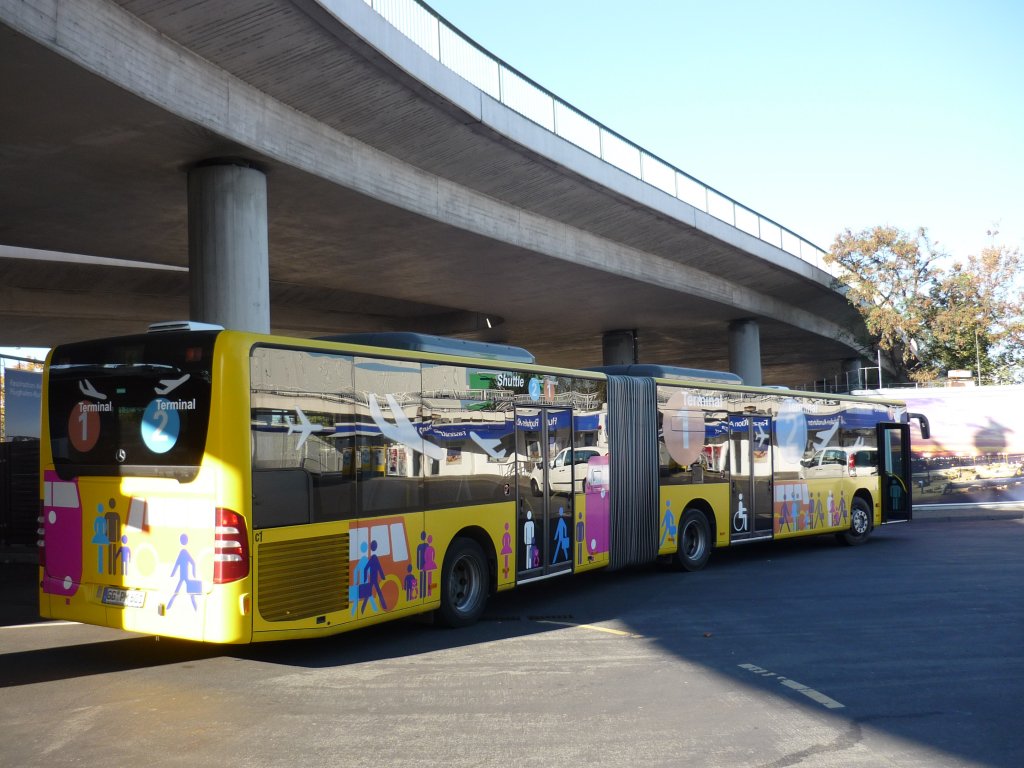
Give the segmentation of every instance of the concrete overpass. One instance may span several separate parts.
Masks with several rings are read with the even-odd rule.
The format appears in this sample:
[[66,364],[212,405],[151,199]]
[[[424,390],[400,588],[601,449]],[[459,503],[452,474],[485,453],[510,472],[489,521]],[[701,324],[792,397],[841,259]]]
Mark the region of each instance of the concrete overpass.
[[637,328],[642,361],[726,370],[752,319],[759,330],[764,382],[797,385],[838,374],[859,353],[852,332],[862,324],[819,265],[757,235],[761,225],[779,227],[754,215],[755,228],[722,220],[667,188],[603,160],[462,78],[397,30],[363,0],[0,0],[0,345],[51,345],[72,339],[137,331],[150,321],[189,317],[190,266],[196,273],[195,244],[190,262],[188,173],[198,164],[217,158],[242,158],[266,175],[270,327],[276,332],[306,336],[361,330],[404,329],[502,341],[528,347],[544,363],[572,366],[600,365],[605,332]]

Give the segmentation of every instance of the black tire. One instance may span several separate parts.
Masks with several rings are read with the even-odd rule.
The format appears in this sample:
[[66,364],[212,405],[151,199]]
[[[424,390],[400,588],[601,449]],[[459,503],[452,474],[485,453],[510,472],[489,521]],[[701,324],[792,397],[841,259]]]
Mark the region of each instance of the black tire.
[[538,497],[542,496],[542,492],[539,485],[535,479],[530,479],[530,486],[533,496]]
[[837,534],[837,538],[848,546],[856,546],[864,543],[869,537],[873,527],[872,512],[867,502],[862,497],[855,497],[852,502],[850,516],[850,527],[847,531]]
[[488,564],[483,551],[477,542],[468,538],[455,538],[446,554],[441,575],[441,605],[438,611],[439,622],[444,626],[455,628],[468,626],[476,622],[483,612],[488,598],[490,583]]
[[691,572],[701,570],[708,562],[713,544],[710,525],[706,516],[700,510],[691,508],[686,510],[681,521],[678,526],[678,547],[675,557],[675,563],[680,569]]

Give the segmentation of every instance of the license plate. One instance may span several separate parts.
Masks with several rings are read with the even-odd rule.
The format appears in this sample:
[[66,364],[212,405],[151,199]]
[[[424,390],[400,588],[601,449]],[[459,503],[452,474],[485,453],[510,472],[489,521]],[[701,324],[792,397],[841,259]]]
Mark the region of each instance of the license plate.
[[145,592],[141,590],[128,590],[111,587],[105,587],[102,599],[103,604],[131,608],[139,608],[143,607],[145,598]]

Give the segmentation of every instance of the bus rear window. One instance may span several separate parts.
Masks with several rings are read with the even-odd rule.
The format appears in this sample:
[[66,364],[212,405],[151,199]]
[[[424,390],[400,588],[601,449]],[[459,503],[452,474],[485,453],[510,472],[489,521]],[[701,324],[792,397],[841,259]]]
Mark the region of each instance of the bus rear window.
[[55,348],[47,371],[48,389],[46,404],[52,454],[56,471],[64,480],[83,475],[172,477],[187,483],[196,476],[204,453],[210,409],[212,354],[217,331],[176,333],[170,332],[62,345]]

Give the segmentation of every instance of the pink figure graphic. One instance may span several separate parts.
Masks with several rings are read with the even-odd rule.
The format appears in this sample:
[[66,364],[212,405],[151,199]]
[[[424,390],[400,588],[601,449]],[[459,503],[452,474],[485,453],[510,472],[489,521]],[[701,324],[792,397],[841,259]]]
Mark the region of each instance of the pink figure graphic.
[[420,572],[419,587],[420,598],[429,597],[432,593],[432,574],[437,568],[435,560],[435,550],[432,544],[433,537],[424,531],[421,534],[421,542],[417,547],[417,566]]
[[591,457],[587,464],[585,485],[586,513],[586,531],[591,540],[591,555],[608,552],[610,514],[609,455]]
[[504,528],[504,532],[502,540],[502,546],[501,553],[503,556],[503,574],[505,579],[507,579],[509,575],[509,571],[510,567],[509,562],[509,556],[512,552],[510,529],[510,524],[506,521]]

